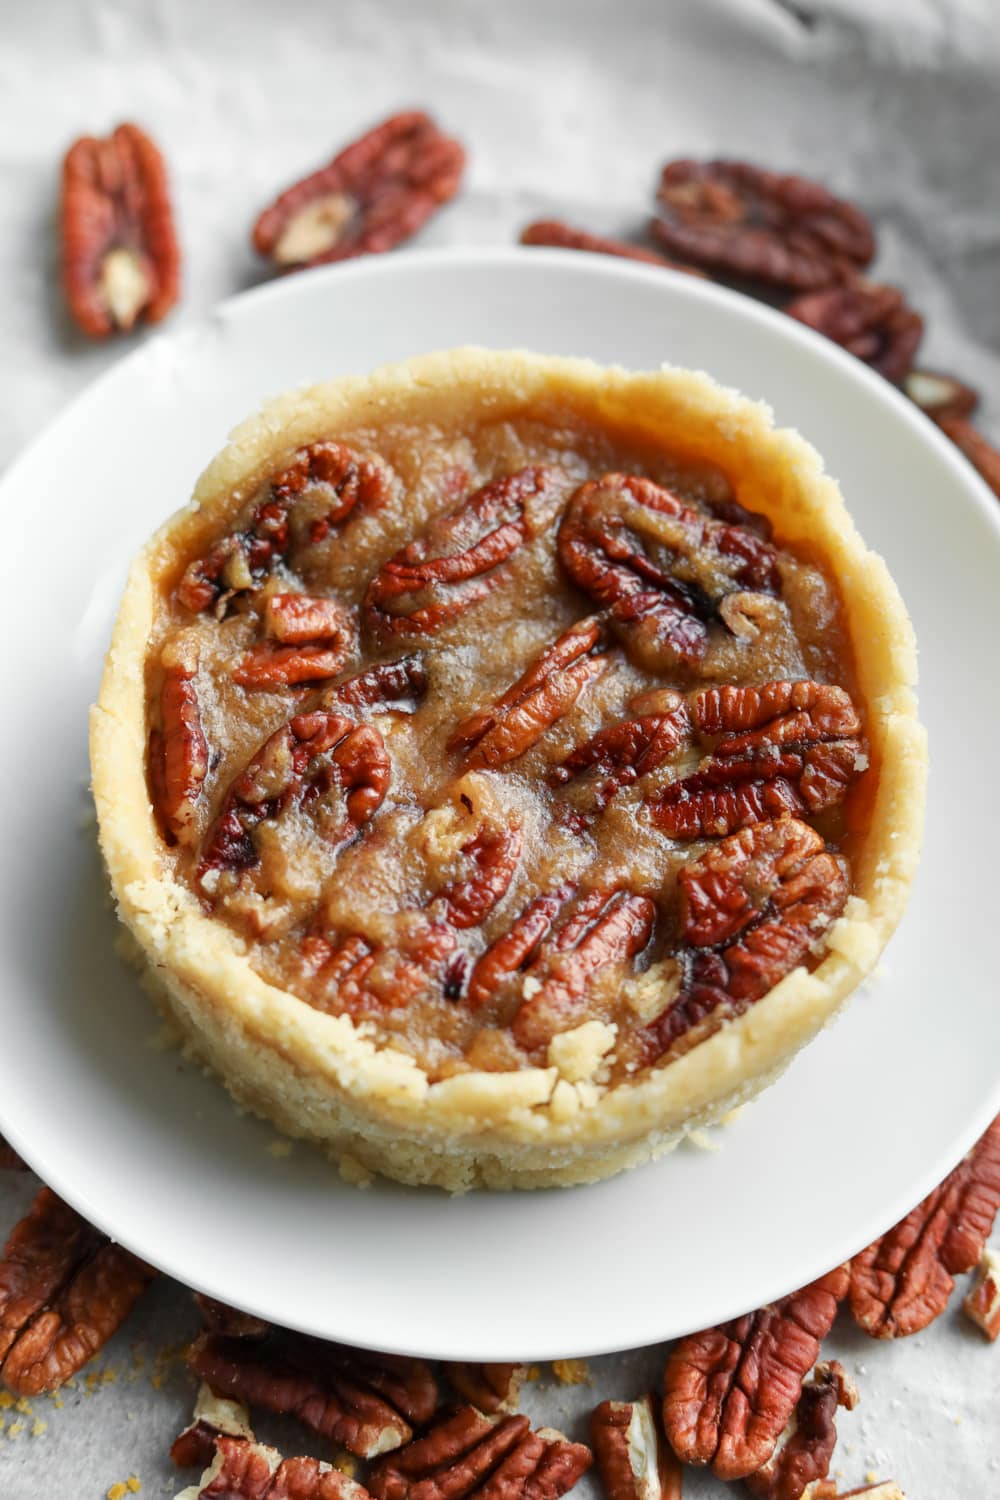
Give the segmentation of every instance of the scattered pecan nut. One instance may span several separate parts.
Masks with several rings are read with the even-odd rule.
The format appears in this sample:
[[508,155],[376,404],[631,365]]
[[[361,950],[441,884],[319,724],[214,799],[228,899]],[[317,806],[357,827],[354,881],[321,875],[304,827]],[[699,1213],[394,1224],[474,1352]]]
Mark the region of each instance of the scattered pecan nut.
[[165,647],[161,657],[162,679],[159,697],[160,727],[150,729],[148,748],[149,783],[154,808],[167,841],[172,843],[189,839],[193,834],[197,808],[209,767],[208,747],[202,725],[197,685],[197,656],[189,649],[180,649],[174,641]]
[[985,1250],[976,1269],[972,1285],[963,1302],[963,1311],[982,1331],[990,1341],[996,1341],[1000,1334],[1000,1256],[996,1251]]
[[743,162],[676,160],[664,165],[658,193],[660,216],[652,221],[652,233],[668,253],[719,275],[800,292],[826,286],[872,261],[876,241],[869,220],[852,204],[834,196],[822,186],[803,177],[774,173]]
[[412,1434],[412,1426],[400,1409],[404,1404],[426,1422],[437,1403],[437,1386],[425,1362],[371,1356],[277,1332],[263,1342],[208,1334],[200,1335],[189,1352],[188,1365],[215,1393],[270,1412],[293,1416],[311,1431],[342,1446],[358,1458],[370,1459],[404,1445]]
[[596,1465],[608,1500],[682,1500],[682,1468],[662,1436],[656,1399],[652,1394],[630,1402],[605,1400],[595,1408],[591,1418],[591,1438]]
[[456,1392],[483,1413],[506,1412],[515,1409],[527,1366],[519,1363],[496,1363],[450,1362],[444,1366],[449,1381]]
[[774,549],[745,527],[713,521],[684,505],[671,491],[638,476],[610,473],[582,485],[571,498],[558,529],[558,550],[561,563],[572,581],[610,614],[612,621],[641,662],[648,670],[696,669],[709,647],[709,625],[720,620],[718,604],[731,592],[746,589],[774,594],[778,587]]
[[761,1500],[801,1500],[808,1492],[808,1487],[827,1478],[836,1442],[836,1413],[838,1406],[852,1411],[858,1402],[858,1392],[837,1360],[817,1364],[810,1380],[804,1385],[792,1417],[767,1462],[745,1480],[748,1491]]
[[532,1432],[526,1416],[487,1416],[468,1405],[450,1414],[413,1443],[375,1464],[367,1484],[375,1500],[465,1500],[473,1495],[487,1500],[559,1500],[592,1464],[589,1449],[548,1428]]
[[948,1178],[892,1229],[855,1257],[851,1264],[850,1307],[856,1322],[873,1337],[888,1338],[910,1335],[928,1326],[947,1306],[957,1274],[971,1270],[980,1259],[1000,1204],[1000,1115]]
[[801,1290],[746,1316],[679,1340],[668,1357],[664,1379],[663,1421],[666,1435],[677,1457],[687,1464],[710,1465],[718,1478],[729,1481],[755,1473],[769,1460],[801,1396],[803,1380],[816,1361],[821,1340],[827,1335],[848,1285],[848,1267],[842,1266]]
[[993,447],[971,423],[961,416],[948,414],[936,418],[941,429],[957,446],[997,496],[1000,497],[1000,451]]
[[692,267],[670,259],[654,251],[616,238],[596,235],[559,221],[543,220],[531,223],[521,232],[520,241],[522,245],[574,249],[587,252],[610,255],[683,272],[698,277],[703,274]]
[[62,281],[69,308],[80,329],[91,338],[104,338],[117,331],[128,331],[141,319],[151,324],[160,321],[177,301],[180,281],[180,258],[165,167],[160,152],[152,140],[135,124],[122,124],[106,139],[83,137],[72,145],[63,162],[61,192]]
[[737,1015],[768,993],[784,976],[802,963],[846,904],[850,884],[845,860],[828,851],[819,833],[791,816],[771,822],[760,822],[727,837],[679,872],[680,900],[679,942],[673,956],[677,967],[677,985],[664,1010],[644,1029],[645,1059],[648,1064],[722,1015]]
[[364,1488],[331,1465],[311,1457],[282,1458],[276,1449],[256,1442],[252,1436],[235,1436],[223,1433],[216,1440],[212,1461],[197,1484],[183,1491],[176,1500],[371,1500]]
[[502,566],[551,519],[557,471],[543,467],[528,467],[489,483],[470,495],[458,509],[433,520],[422,536],[408,543],[382,566],[369,583],[363,606],[366,623],[376,637],[432,633],[486,597],[503,577]]
[[284,269],[302,268],[388,250],[410,237],[458,191],[465,163],[465,151],[459,142],[445,135],[426,114],[415,111],[392,116],[340,152],[329,164],[294,184],[258,217],[252,234],[256,251]]
[[712,753],[692,774],[672,782],[648,803],[651,821],[676,839],[726,835],[753,823],[787,813],[809,816],[840,802],[868,763],[859,718],[848,693],[838,687],[805,680],[781,680],[756,686],[710,688],[695,695],[690,706],[691,720],[702,737],[721,736]]
[[561,635],[489,709],[481,710],[462,721],[452,733],[447,743],[448,750],[465,749],[467,765],[494,769],[519,757],[535,744],[551,726],[571,710],[586,687],[606,667],[607,656],[591,654],[600,637],[600,622],[592,617],[578,622]]
[[955,417],[962,418],[970,416],[979,404],[979,393],[972,387],[965,384],[952,375],[927,369],[911,369],[902,382],[902,387],[906,395],[936,422],[943,417]]
[[205,1467],[211,1464],[215,1451],[217,1439],[223,1435],[252,1441],[254,1436],[249,1424],[249,1415],[242,1403],[215,1395],[207,1384],[202,1381],[198,1390],[191,1423],[178,1434],[170,1449],[171,1460],[178,1467]]
[[910,370],[923,335],[924,325],[922,317],[906,303],[904,296],[897,288],[865,281],[859,278],[841,285],[806,294],[788,304],[785,311],[792,317],[830,338],[894,383],[902,382]]
[[228,788],[219,815],[205,836],[197,875],[204,891],[210,895],[218,882],[212,872],[249,870],[259,858],[254,835],[260,825],[296,807],[323,804],[335,789],[343,790],[346,810],[336,826],[323,832],[328,842],[338,844],[350,839],[374,815],[388,791],[391,767],[382,736],[373,724],[360,724],[340,714],[319,710],[296,716],[272,734]]
[[6,1243],[0,1269],[0,1374],[10,1390],[29,1397],[56,1390],[104,1346],[129,1313],[156,1272],[99,1233],[47,1188],[42,1188],[27,1216],[16,1225]]

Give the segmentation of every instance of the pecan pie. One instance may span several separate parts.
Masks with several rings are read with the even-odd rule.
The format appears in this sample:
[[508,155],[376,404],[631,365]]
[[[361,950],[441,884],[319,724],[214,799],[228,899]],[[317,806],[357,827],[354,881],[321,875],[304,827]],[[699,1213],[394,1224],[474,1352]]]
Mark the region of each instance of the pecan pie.
[[761,407],[689,371],[633,374],[580,361],[465,349],[286,395],[240,429],[197,484],[194,501],[153,537],[131,571],[92,724],[93,779],[104,851],[121,915],[140,944],[157,998],[242,1103],[356,1166],[450,1189],[568,1184],[596,1179],[643,1159],[762,1088],[833,1014],[873,964],[902,912],[919,851],[926,755],[914,701],[915,649],[906,613],[882,561],[865,549],[815,451]]

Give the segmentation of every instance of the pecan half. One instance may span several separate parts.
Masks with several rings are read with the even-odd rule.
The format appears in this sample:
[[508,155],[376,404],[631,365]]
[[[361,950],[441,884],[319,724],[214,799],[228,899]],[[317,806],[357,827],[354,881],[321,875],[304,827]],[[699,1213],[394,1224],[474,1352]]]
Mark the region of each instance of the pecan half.
[[476,491],[456,510],[432,521],[423,535],[405,545],[379,569],[370,582],[364,599],[364,616],[369,629],[378,636],[432,633],[485,598],[504,576],[503,566],[547,521],[557,478],[555,469],[530,466],[495,480]]
[[376,1464],[369,1475],[369,1489],[376,1500],[464,1500],[473,1495],[487,1500],[559,1500],[592,1464],[591,1452],[583,1445],[569,1442],[562,1434],[545,1428],[533,1433],[527,1416],[486,1416],[469,1405],[456,1411],[411,1444]]
[[141,319],[151,324],[160,321],[174,305],[179,294],[180,261],[164,161],[154,142],[135,124],[122,124],[106,140],[83,136],[69,150],[63,162],[61,192],[62,281],[69,308],[79,328],[91,338],[104,338],[116,331],[128,331]]
[[630,707],[648,707],[654,710],[610,725],[576,747],[549,775],[553,785],[564,785],[591,770],[601,777],[595,791],[594,810],[601,811],[617,793],[672,758],[684,744],[690,730],[690,717],[686,700],[672,690],[661,690],[652,694],[643,694]]
[[128,1314],[156,1272],[99,1233],[48,1189],[42,1188],[27,1216],[16,1225],[6,1244],[0,1268],[0,1375],[11,1390],[28,1397],[55,1390],[101,1349]]
[[0,1137],[0,1170],[7,1170],[24,1171],[28,1170],[27,1165],[3,1137]]
[[616,238],[596,235],[556,220],[543,220],[531,223],[522,230],[519,240],[523,245],[574,249],[594,253],[605,254],[680,271],[701,278],[702,273],[691,267],[672,260],[654,251]]
[[473,1008],[477,1008],[489,1001],[504,982],[513,975],[526,969],[552,931],[557,917],[575,891],[575,886],[568,883],[551,892],[541,894],[532,900],[510,928],[490,945],[476,963],[469,978],[466,1001]]
[[258,217],[252,234],[256,250],[282,268],[301,268],[386,251],[412,236],[458,190],[465,163],[465,151],[459,142],[443,134],[426,114],[414,111],[392,116],[344,149],[327,165],[291,186]]
[[409,1422],[396,1405],[399,1401],[426,1422],[436,1405],[437,1387],[425,1363],[370,1355],[277,1332],[263,1343],[203,1333],[193,1344],[188,1357],[189,1367],[217,1393],[274,1413],[292,1415],[317,1434],[339,1444],[359,1458],[369,1459],[405,1444],[413,1433]]
[[956,417],[961,418],[970,416],[979,404],[979,392],[950,374],[926,369],[911,369],[902,382],[902,388],[908,397],[936,422],[945,417]]
[[149,782],[154,808],[169,843],[184,841],[192,836],[198,803],[209,767],[208,747],[202,726],[196,682],[198,663],[194,653],[168,641],[161,656],[162,680],[159,697],[160,728],[150,729],[148,745]]
[[893,1228],[854,1258],[851,1264],[850,1308],[856,1322],[873,1337],[888,1338],[910,1335],[926,1327],[945,1309],[954,1285],[954,1276],[972,1269],[980,1259],[1000,1204],[1000,1115],[945,1181]]
[[292,593],[280,593],[269,596],[265,606],[264,627],[270,639],[258,642],[238,660],[233,669],[233,678],[240,685],[251,689],[268,688],[320,680],[337,675],[353,648],[355,633],[352,612],[332,598]]
[[678,969],[678,989],[662,1013],[643,1030],[645,1062],[653,1062],[688,1034],[712,1021],[716,1012],[737,1016],[767,993],[787,974],[807,959],[825,930],[843,909],[850,889],[846,861],[828,851],[821,836],[806,824],[788,816],[773,822],[758,823],[726,838],[679,872],[678,881],[680,895],[679,942],[673,956]]
[[417,653],[390,662],[380,663],[337,684],[321,695],[321,706],[327,709],[338,707],[367,707],[377,705],[391,705],[395,711],[412,713],[427,690],[427,677],[422,658]]
[[215,1395],[207,1384],[202,1382],[198,1390],[191,1423],[178,1434],[170,1449],[171,1460],[178,1467],[204,1467],[210,1464],[215,1453],[216,1440],[223,1435],[253,1441],[247,1408],[240,1403]]
[[985,1250],[976,1269],[972,1285],[963,1302],[963,1311],[982,1331],[990,1341],[996,1341],[1000,1334],[1000,1256],[996,1251]]
[[785,312],[836,342],[895,384],[901,382],[910,370],[922,338],[924,326],[922,317],[906,303],[904,296],[897,288],[865,281],[859,278],[841,285],[803,295],[788,304]]
[[941,429],[957,446],[997,496],[1000,497],[1000,451],[993,447],[971,423],[958,415],[942,415],[937,420]]
[[360,934],[332,937],[314,932],[303,941],[302,954],[308,975],[316,984],[314,1003],[318,1008],[356,1016],[372,1010],[405,1008],[436,979],[444,987],[447,961],[453,957],[457,946],[456,930],[448,921],[427,922],[398,939],[395,951],[389,954]]
[[806,1287],[758,1311],[680,1340],[669,1354],[664,1377],[663,1425],[674,1452],[685,1464],[710,1465],[720,1480],[735,1480],[756,1472],[768,1461],[799,1400],[805,1376],[816,1361],[821,1340],[827,1335],[848,1285],[848,1271],[844,1265]]
[[595,1408],[591,1418],[591,1439],[598,1472],[609,1500],[682,1500],[682,1468],[662,1438],[655,1396],[648,1395],[631,1402],[604,1401]]
[[527,1368],[524,1364],[509,1363],[448,1362],[444,1367],[451,1386],[467,1401],[484,1413],[513,1410],[516,1406],[521,1386]]
[[591,654],[600,637],[600,622],[593,617],[578,622],[561,635],[489,709],[480,710],[456,726],[447,743],[448,750],[465,749],[469,766],[495,768],[519,757],[540,739],[546,731],[572,708],[587,685],[604,670],[608,657]]
[[647,669],[695,668],[708,650],[710,623],[720,620],[718,605],[725,595],[739,588],[774,593],[778,587],[774,549],[748,529],[713,521],[684,505],[671,491],[637,476],[609,473],[580,487],[571,498],[558,529],[558,552],[570,579],[608,612],[630,647]]
[[817,1364],[810,1380],[804,1385],[793,1415],[769,1459],[760,1469],[745,1478],[747,1489],[761,1500],[802,1500],[808,1486],[827,1478],[836,1441],[836,1411],[839,1406],[852,1411],[858,1402],[858,1392],[837,1360]]
[[334,789],[342,789],[346,797],[344,817],[322,835],[333,845],[349,840],[371,818],[384,799],[390,782],[391,766],[382,736],[373,724],[359,725],[341,714],[319,711],[295,716],[269,737],[226,792],[219,816],[206,834],[198,870],[199,881],[207,891],[206,876],[213,871],[241,871],[259,862],[253,833],[261,824],[298,807],[325,803]]
[[774,173],[743,162],[676,160],[663,166],[658,195],[661,216],[652,221],[651,232],[669,254],[718,274],[800,292],[826,286],[870,262],[876,250],[871,223],[856,207],[804,177]]
[[596,889],[583,896],[553,939],[546,945],[528,971],[533,978],[536,969],[542,971],[538,989],[521,1004],[512,1024],[512,1033],[519,1044],[530,1050],[547,1044],[553,1034],[564,1029],[599,973],[610,966],[626,964],[645,948],[651,936],[655,917],[655,907],[650,898],[625,891]]
[[721,736],[714,750],[695,772],[668,785],[648,803],[652,823],[677,839],[725,835],[756,822],[786,813],[811,815],[840,802],[868,763],[858,715],[848,694],[838,687],[806,680],[781,680],[754,687],[723,686],[696,693],[690,705],[691,721],[702,736]]
[[445,920],[460,930],[479,925],[506,894],[521,857],[523,842],[522,830],[518,825],[502,826],[486,823],[460,848],[460,854],[471,861],[473,868],[471,874],[453,882],[436,893],[432,906],[442,911]]

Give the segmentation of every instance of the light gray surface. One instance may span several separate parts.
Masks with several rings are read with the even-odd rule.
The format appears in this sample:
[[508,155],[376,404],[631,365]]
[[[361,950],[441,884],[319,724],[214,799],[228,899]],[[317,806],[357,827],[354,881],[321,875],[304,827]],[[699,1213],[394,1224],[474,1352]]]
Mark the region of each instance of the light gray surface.
[[[470,145],[471,164],[466,192],[421,237],[422,244],[508,244],[528,218],[556,215],[613,233],[642,224],[660,161],[685,153],[737,155],[808,172],[854,196],[875,218],[881,241],[877,275],[903,285],[929,322],[925,359],[1000,392],[1000,172],[996,144],[1000,97],[1000,47],[991,0],[944,0],[872,5],[863,0],[549,4],[440,0],[420,5],[289,0],[280,8],[230,0],[147,5],[83,2],[8,6],[0,22],[0,286],[0,462],[5,462],[77,391],[130,345],[89,346],[71,331],[54,292],[52,213],[60,155],[74,135],[135,117],[157,135],[172,168],[185,253],[185,296],[176,320],[189,320],[259,277],[246,232],[261,204],[364,127],[399,106],[427,106]],[[949,1314],[923,1336],[883,1348],[844,1328],[828,1343],[861,1384],[862,1407],[843,1421],[835,1466],[855,1485],[871,1470],[900,1479],[912,1500],[1000,1496],[1000,1353],[963,1324],[956,1300]],[[86,1384],[25,1414],[7,1411],[0,1449],[0,1497],[98,1500],[113,1482],[137,1473],[147,1494],[180,1489],[165,1454],[188,1413],[193,1390],[176,1361],[156,1362],[156,1352],[183,1340],[196,1325],[185,1293],[162,1283],[98,1364],[117,1378]],[[532,1387],[530,1403],[545,1418],[581,1434],[583,1414],[601,1395],[631,1395],[659,1376],[661,1350],[595,1360],[592,1388]],[[31,1197],[31,1179],[0,1177],[0,1230],[7,1230]],[[849,1080],[831,1083],[831,1107],[849,1107]],[[991,394],[981,420],[997,434],[1000,398]],[[724,1491],[700,1477],[685,1485],[695,1499]],[[783,1183],[762,1163],[762,1192],[795,1191]],[[40,558],[44,551],[44,496],[39,496]],[[484,1298],[511,1296],[509,1288],[484,1288]]]

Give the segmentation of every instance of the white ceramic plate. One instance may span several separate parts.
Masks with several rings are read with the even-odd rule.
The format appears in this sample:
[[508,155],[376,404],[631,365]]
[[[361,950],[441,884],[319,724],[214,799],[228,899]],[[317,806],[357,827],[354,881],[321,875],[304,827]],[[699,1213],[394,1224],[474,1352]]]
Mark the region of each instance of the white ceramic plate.
[[[655,1341],[745,1311],[822,1273],[894,1222],[946,1173],[1000,1108],[1000,1010],[995,997],[997,803],[994,778],[1000,719],[994,660],[1000,633],[1000,510],[970,468],[915,409],[863,366],[782,315],[692,278],[598,258],[550,251],[408,254],[293,277],[227,303],[204,324],[151,341],[98,382],[52,426],[0,484],[6,563],[0,786],[4,793],[0,1128],[50,1184],[106,1231],[181,1280],[284,1324],[357,1344],[457,1358],[528,1358],[593,1353]],[[218,1084],[151,1044],[156,1021],[134,977],[119,961],[87,810],[87,718],[128,558],[156,524],[188,498],[195,477],[237,420],[286,387],[465,342],[584,355],[646,369],[664,360],[701,367],[771,405],[823,451],[868,542],[885,554],[916,621],[933,765],[927,845],[912,905],[878,978],[759,1101],[724,1131],[715,1155],[690,1147],[594,1188],[458,1198],[379,1185],[363,1193],[345,1186],[325,1159],[300,1144],[283,1156],[270,1127],[238,1114]]]

